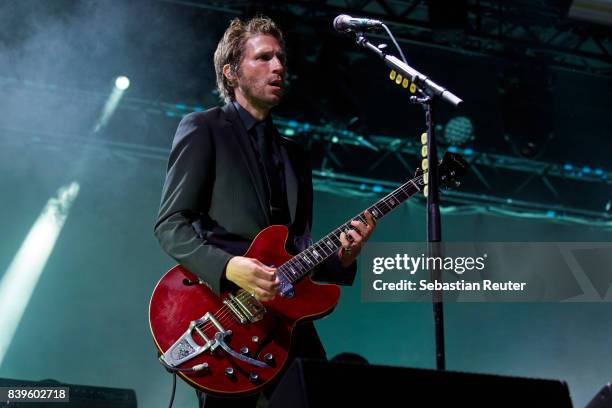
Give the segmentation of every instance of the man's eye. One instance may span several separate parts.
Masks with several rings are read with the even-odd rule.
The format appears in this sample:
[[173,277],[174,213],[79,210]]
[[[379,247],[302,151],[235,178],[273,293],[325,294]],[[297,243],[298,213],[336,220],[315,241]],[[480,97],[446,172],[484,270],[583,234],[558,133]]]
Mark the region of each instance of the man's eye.
[[258,57],[258,59],[266,61],[268,61],[272,58],[268,55],[262,55]]

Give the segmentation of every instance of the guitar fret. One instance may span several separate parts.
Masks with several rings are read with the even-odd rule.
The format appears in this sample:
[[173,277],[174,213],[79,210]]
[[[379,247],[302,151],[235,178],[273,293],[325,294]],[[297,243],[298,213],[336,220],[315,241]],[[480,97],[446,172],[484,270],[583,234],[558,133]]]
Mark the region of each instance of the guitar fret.
[[[322,252],[327,256],[333,252],[332,248],[330,248],[329,244],[328,244],[326,239],[325,239],[316,243]],[[328,251],[331,251],[329,254]]]
[[381,214],[380,216],[380,211],[376,205],[376,204],[372,206],[370,212],[376,220],[377,219],[382,218]]
[[304,263],[304,261],[298,256],[300,255],[296,255],[293,259],[295,260],[295,263],[300,274],[304,272],[304,268],[308,266]]
[[308,258],[307,250],[306,250],[302,252],[302,259],[304,259],[307,263],[309,267],[311,267],[313,263],[309,257]]
[[326,258],[331,254],[327,253],[327,252],[324,246],[318,243],[316,243],[313,245],[315,248],[315,253],[320,259],[321,257],[322,256],[318,253],[321,252],[323,253],[323,257],[321,258]]
[[299,274],[295,269],[293,266],[289,266],[289,270],[292,277],[296,277],[300,275]]
[[317,264],[319,259],[320,259],[320,255],[315,249],[311,247],[312,249],[309,250],[308,255],[313,259],[315,264]]
[[291,278],[291,274],[290,273],[287,269],[286,264],[281,266],[280,266],[277,273],[280,273],[285,279],[289,279]]

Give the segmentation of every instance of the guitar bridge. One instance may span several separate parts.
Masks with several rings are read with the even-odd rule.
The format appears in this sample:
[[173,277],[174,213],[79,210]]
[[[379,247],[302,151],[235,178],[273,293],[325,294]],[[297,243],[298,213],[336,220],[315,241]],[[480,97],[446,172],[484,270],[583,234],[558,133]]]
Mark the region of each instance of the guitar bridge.
[[[226,331],[212,314],[208,312],[202,318],[191,321],[188,329],[160,358],[164,362],[171,367],[176,367],[184,362],[189,360],[201,354],[208,349],[215,350],[219,345],[217,339],[209,339],[206,335],[200,328],[206,323],[211,322],[218,332],[222,333],[223,337],[231,335],[231,331]],[[204,344],[200,346],[193,338],[194,333],[204,340]]]

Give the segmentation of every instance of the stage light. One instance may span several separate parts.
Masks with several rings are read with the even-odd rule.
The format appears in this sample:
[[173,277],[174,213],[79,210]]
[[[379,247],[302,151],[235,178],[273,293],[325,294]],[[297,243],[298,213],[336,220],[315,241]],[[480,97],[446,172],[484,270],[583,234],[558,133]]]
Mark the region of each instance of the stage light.
[[108,122],[114,113],[125,91],[129,86],[130,82],[128,78],[124,76],[118,76],[115,81],[115,85],[105,104],[100,116],[93,129],[94,133],[98,132],[105,127]]
[[130,85],[130,79],[125,76],[118,76],[115,81],[115,87],[121,91],[125,91]]
[[444,139],[448,144],[458,146],[466,143],[474,139],[474,127],[470,119],[464,116],[458,116],[451,119],[444,127]]
[[74,182],[59,189],[56,197],[50,198],[32,227],[2,278],[0,286],[0,367],[5,356],[39,279],[65,222],[71,206],[79,192],[79,184]]

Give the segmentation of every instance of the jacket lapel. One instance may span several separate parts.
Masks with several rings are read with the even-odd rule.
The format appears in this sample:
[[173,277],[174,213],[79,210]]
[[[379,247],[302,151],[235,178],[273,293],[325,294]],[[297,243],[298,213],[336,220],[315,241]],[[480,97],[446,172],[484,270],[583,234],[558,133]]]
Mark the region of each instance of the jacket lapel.
[[255,153],[249,136],[240,119],[236,110],[233,105],[230,103],[225,105],[222,109],[225,113],[227,118],[226,126],[232,130],[231,133],[239,146],[240,154],[247,166],[248,172],[255,189],[260,205],[266,221],[266,225],[270,225],[269,202],[265,178],[260,176],[260,172]]

